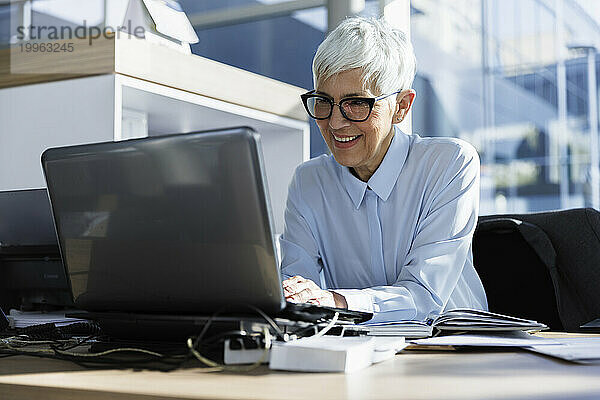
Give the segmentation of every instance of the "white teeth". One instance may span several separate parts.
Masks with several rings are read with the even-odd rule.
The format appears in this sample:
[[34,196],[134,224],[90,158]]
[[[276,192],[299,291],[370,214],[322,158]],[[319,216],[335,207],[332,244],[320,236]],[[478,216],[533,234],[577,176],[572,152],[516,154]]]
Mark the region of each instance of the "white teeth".
[[338,137],[334,135],[333,135],[336,141],[341,142],[347,142],[353,140],[359,136],[359,135],[351,137]]

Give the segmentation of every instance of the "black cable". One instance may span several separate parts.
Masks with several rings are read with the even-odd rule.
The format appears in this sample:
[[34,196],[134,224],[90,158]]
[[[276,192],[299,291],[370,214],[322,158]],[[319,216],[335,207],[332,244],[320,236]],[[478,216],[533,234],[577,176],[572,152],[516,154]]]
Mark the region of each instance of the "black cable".
[[88,336],[77,342],[76,343],[66,347],[64,347],[64,343],[62,346],[56,346],[50,345],[53,350],[67,351],[75,348],[80,346],[88,341],[99,337],[99,335],[95,334]]
[[212,324],[215,318],[229,309],[248,308],[260,315],[274,330],[279,338],[285,341],[287,338],[285,334],[272,318],[255,306],[244,304],[231,305],[227,305],[220,308],[209,317],[199,334],[195,338],[190,349],[183,360],[179,363],[181,364],[172,369],[176,369],[185,363],[194,358],[193,351],[194,350],[198,351],[198,347],[201,343],[202,339]]
[[26,335],[30,338],[36,340],[47,340],[51,341],[56,340],[62,340],[68,338],[57,327],[54,323],[45,323],[43,324],[33,325],[26,327],[17,329],[17,335]]
[[72,362],[84,368],[92,368],[96,369],[100,368],[105,369],[147,369],[167,372],[173,369],[171,367],[167,368],[153,367],[147,364],[151,362],[162,363],[169,365],[173,365],[170,361],[152,360],[120,360],[102,359],[82,360],[75,357],[64,356],[62,355],[26,352],[14,350],[11,350],[11,353],[7,354],[0,354],[1,358],[18,356],[20,355],[31,356],[41,358],[55,359]]
[[312,330],[314,331],[318,329],[318,326],[315,324],[311,325],[306,327],[300,328],[291,332],[292,334],[298,336],[298,337],[302,337],[304,333],[310,330]]
[[[42,333],[51,333],[52,337],[49,341],[55,342],[49,346],[53,353],[45,353],[29,351],[21,351],[16,349],[4,350],[0,350],[0,358],[23,355],[70,361],[85,368],[123,368],[146,369],[168,372],[180,368],[191,360],[195,360],[193,351],[197,352],[200,345],[206,349],[218,344],[227,337],[262,337],[262,333],[251,333],[241,330],[234,330],[220,333],[204,339],[205,335],[217,316],[234,307],[240,308],[240,305],[228,305],[221,308],[209,317],[199,334],[194,338],[191,348],[183,355],[168,355],[136,354],[136,359],[125,359],[102,355],[97,358],[87,358],[89,355],[65,354],[61,353],[78,347],[91,340],[100,337],[101,333],[97,325],[93,323],[77,323],[59,329],[49,324],[26,330],[29,336],[43,338]],[[273,330],[276,336],[282,340],[287,340],[287,336],[272,318],[258,308],[250,305],[242,305],[242,307],[247,308],[257,313]],[[91,334],[75,343],[66,344],[60,341],[71,332],[86,330]],[[301,330],[314,329],[313,327],[306,327]],[[18,338],[26,342],[27,338]],[[29,344],[25,343],[20,345],[24,347]],[[30,345],[36,344],[34,339]],[[147,351],[142,348],[138,351]]]
[[[94,324],[78,323],[76,327],[66,326],[68,331],[92,331],[97,332],[74,343],[66,343],[55,338],[63,337],[64,333],[58,334],[58,328],[52,324],[39,325],[18,331],[21,333],[26,332],[30,335],[19,335],[14,342],[9,341],[5,342],[11,348],[5,349],[0,349],[0,358],[12,357],[21,355],[63,360],[69,361],[85,368],[124,368],[147,369],[162,371],[167,371],[181,366],[183,354],[174,356],[164,355],[154,356],[148,353],[142,356],[138,353],[135,359],[116,358],[109,356],[99,356],[99,358],[90,358],[85,354],[67,354],[61,353],[80,346],[93,339],[100,337],[98,329],[94,328]],[[41,344],[39,339],[44,339],[52,353],[44,353],[42,348],[38,353],[34,350],[25,351],[18,349]],[[148,351],[143,348],[139,351]]]
[[73,354],[62,354],[55,349],[53,353],[46,353],[31,351],[24,351],[16,349],[4,349],[0,351],[0,357],[7,357],[21,355],[64,360],[73,362],[81,366],[88,368],[102,365],[106,365],[110,368],[143,368],[163,370],[164,368],[149,367],[147,363],[161,363],[171,366],[180,364],[179,358],[184,356],[163,356],[165,355],[154,356],[150,354],[135,354],[139,357],[133,360],[129,359],[115,358],[108,356],[101,356],[97,358],[86,358],[90,356]]
[[75,335],[98,335],[102,334],[100,326],[94,321],[86,321],[84,322],[77,322],[62,326],[59,328],[60,332],[64,334]]
[[[165,356],[161,354],[157,356],[150,354],[145,354],[141,356],[137,353],[138,359],[130,360],[119,358],[112,358],[109,356],[99,356],[99,358],[86,358],[91,356],[84,354],[68,354],[60,353],[77,347],[98,335],[91,335],[75,343],[65,347],[66,343],[62,343],[57,341],[49,341],[54,343],[49,345],[50,350],[54,353],[43,353],[44,350],[37,351],[33,350],[27,351],[18,349],[34,345],[39,344],[39,341],[31,341],[29,344],[26,337],[19,337],[18,340],[25,343],[5,343],[11,348],[5,349],[0,349],[0,358],[9,357],[19,355],[33,356],[66,360],[87,368],[102,365],[107,365],[112,368],[130,368],[134,367],[164,370],[164,368],[149,367],[146,363],[163,363],[170,366],[179,365],[181,356]],[[118,353],[127,352],[128,348],[123,348],[122,352],[116,349]],[[148,352],[144,348],[138,351]],[[139,350],[134,348],[131,351]]]
[[260,333],[249,333],[245,331],[239,330],[235,330],[233,331],[229,331],[218,334],[210,337],[204,340],[204,346],[210,346],[216,344],[218,344],[225,339],[229,338],[233,338],[240,337],[242,338],[247,337],[258,337],[263,335]]

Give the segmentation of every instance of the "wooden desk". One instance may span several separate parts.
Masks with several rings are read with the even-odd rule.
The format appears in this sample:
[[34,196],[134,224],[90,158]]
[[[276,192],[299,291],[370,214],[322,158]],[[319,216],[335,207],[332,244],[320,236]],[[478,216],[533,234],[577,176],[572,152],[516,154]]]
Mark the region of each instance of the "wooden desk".
[[600,365],[578,365],[530,353],[511,351],[502,352],[406,351],[385,362],[352,374],[304,373],[291,373],[270,371],[265,367],[248,374],[218,373],[204,373],[199,369],[180,370],[168,373],[125,370],[86,370],[69,362],[23,357],[0,359],[0,400],[34,399],[75,399],[112,400],[133,399],[137,400],[181,398],[194,399],[385,399],[399,398],[420,399],[493,399],[503,398],[518,399],[600,399]]

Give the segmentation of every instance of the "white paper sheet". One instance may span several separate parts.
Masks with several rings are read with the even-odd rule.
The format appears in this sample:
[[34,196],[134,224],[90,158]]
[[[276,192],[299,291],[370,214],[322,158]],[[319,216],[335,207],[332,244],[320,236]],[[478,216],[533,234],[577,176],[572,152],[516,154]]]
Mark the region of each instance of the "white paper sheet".
[[530,346],[526,349],[539,353],[559,358],[570,361],[581,362],[596,362],[600,363],[600,337],[586,337],[584,338],[562,338],[552,339],[560,343],[555,345]]
[[57,326],[63,326],[72,323],[85,321],[85,320],[74,318],[66,318],[64,312],[24,312],[12,309],[11,308],[9,315],[7,315],[9,322],[9,326],[12,328],[22,328],[30,326],[49,323],[53,323]]
[[499,347],[526,347],[548,345],[561,345],[556,339],[550,339],[534,336],[522,331],[513,331],[509,332],[484,334],[468,334],[448,335],[410,341],[412,344],[433,346],[437,345],[444,346],[476,346]]

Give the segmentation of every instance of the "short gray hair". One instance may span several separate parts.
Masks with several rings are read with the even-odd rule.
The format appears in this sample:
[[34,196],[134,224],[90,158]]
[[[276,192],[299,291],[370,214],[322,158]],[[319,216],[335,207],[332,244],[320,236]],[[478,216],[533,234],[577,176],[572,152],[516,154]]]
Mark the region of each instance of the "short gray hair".
[[338,73],[357,68],[363,68],[363,76],[364,88],[382,94],[411,88],[416,70],[416,61],[412,45],[403,32],[393,28],[382,19],[358,17],[352,17],[344,20],[325,39],[318,48],[313,61],[313,80],[316,89],[318,83],[323,81]]

